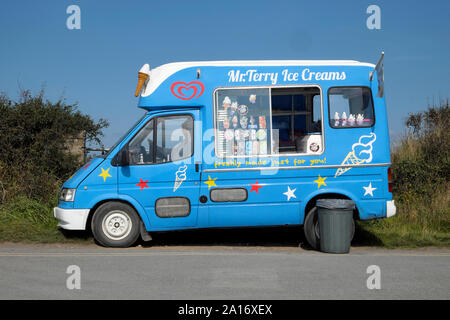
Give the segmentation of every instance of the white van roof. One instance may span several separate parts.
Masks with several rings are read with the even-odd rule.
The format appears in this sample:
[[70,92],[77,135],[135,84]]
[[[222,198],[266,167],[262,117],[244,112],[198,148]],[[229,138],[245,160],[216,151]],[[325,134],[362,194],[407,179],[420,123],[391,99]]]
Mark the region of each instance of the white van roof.
[[235,61],[231,60],[229,61],[207,61],[185,62],[178,62],[165,64],[150,70],[149,81],[142,93],[143,97],[150,95],[168,78],[175,73],[181,70],[194,67],[223,67],[232,66],[234,67],[255,66],[363,66],[375,68],[375,64],[361,62],[354,60],[237,60]]

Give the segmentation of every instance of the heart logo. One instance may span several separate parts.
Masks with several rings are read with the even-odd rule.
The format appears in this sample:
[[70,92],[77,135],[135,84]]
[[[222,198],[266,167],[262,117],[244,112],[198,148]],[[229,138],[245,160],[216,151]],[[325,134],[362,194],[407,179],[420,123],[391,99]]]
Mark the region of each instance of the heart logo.
[[200,97],[203,93],[204,91],[204,86],[201,82],[197,81],[194,81],[187,83],[181,81],[177,81],[172,84],[171,89],[172,94],[178,98],[185,100],[189,100],[191,99]]

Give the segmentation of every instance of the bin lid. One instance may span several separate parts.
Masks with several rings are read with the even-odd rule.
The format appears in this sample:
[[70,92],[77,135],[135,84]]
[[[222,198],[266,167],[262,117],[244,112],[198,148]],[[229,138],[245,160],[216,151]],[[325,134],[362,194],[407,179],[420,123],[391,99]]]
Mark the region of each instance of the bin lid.
[[320,199],[316,201],[316,206],[321,208],[330,209],[338,209],[351,210],[355,209],[355,203],[353,200],[343,199]]

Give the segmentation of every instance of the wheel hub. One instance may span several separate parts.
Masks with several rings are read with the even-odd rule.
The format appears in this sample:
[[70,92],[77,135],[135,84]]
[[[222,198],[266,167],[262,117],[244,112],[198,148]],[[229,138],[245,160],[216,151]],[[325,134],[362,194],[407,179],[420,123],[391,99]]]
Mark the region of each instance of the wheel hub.
[[107,214],[103,220],[102,227],[105,235],[109,238],[115,240],[120,240],[124,238],[129,234],[131,230],[132,224],[130,217],[125,212],[121,211],[113,211]]

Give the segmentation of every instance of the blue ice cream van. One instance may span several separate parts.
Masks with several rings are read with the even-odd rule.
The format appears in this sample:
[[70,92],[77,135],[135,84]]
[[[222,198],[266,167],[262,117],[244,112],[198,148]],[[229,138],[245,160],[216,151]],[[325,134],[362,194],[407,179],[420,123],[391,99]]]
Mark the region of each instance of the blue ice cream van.
[[135,243],[139,237],[149,241],[152,232],[184,229],[303,225],[306,238],[313,248],[318,248],[319,239],[316,201],[323,198],[350,199],[355,202],[354,219],[368,220],[394,216],[396,211],[390,187],[390,150],[387,117],[384,95],[383,62],[381,57],[377,65],[349,60],[329,61],[229,61],[169,63],[151,70],[147,64],[140,70],[136,96],[140,96],[138,105],[146,113],[105,155],[89,161],[63,185],[60,192],[60,201],[54,212],[61,228],[71,230],[91,229],[96,241],[103,246],[126,247]]

